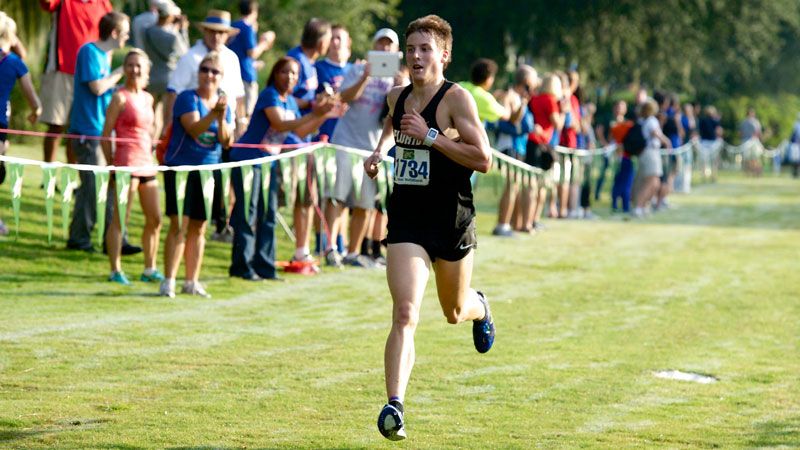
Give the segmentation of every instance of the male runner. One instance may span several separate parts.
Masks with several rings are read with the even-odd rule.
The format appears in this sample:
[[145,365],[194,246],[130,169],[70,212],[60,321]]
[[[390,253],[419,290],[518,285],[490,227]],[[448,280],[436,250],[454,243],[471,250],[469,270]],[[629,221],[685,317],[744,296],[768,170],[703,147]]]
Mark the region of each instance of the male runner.
[[448,323],[455,324],[472,320],[474,345],[483,354],[493,345],[495,329],[485,295],[470,288],[476,238],[470,177],[474,169],[485,173],[491,166],[491,154],[487,136],[479,119],[475,102],[468,91],[444,79],[443,72],[450,60],[453,33],[448,22],[434,14],[412,21],[406,31],[406,63],[410,70],[412,85],[392,89],[387,99],[390,114],[377,147],[364,164],[366,173],[374,179],[385,153],[390,149],[392,135],[397,147],[393,190],[388,202],[387,278],[393,301],[392,327],[385,348],[385,380],[389,401],[379,413],[378,428],[382,435],[391,440],[405,439],[403,399],[414,362],[414,335],[424,291],[433,265],[440,305]]

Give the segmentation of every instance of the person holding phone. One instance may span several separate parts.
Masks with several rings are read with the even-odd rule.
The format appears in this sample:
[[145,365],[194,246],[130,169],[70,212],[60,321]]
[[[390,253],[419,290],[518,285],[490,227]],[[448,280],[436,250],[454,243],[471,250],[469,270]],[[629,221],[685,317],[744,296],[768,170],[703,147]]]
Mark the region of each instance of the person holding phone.
[[[165,158],[165,164],[169,166],[216,164],[220,162],[223,147],[229,148],[233,141],[233,114],[228,102],[228,98],[220,88],[225,68],[218,52],[209,52],[199,63],[197,88],[184,91],[176,98],[173,113],[172,134]],[[176,186],[176,172],[167,170],[164,174],[166,199],[166,213],[170,221],[165,247],[165,277],[160,286],[159,295],[174,298],[177,271],[182,257],[186,257],[185,278],[182,293],[210,298],[199,281],[199,277],[205,245],[205,232],[208,219],[199,171],[188,172],[183,210],[183,216],[179,225]]]
[[473,342],[477,351],[485,354],[494,343],[495,327],[486,296],[470,286],[476,245],[475,214],[470,177],[475,169],[485,174],[491,167],[491,151],[486,133],[478,117],[475,101],[465,89],[445,79],[443,72],[451,60],[452,30],[448,22],[435,15],[429,15],[411,22],[406,30],[406,62],[410,70],[412,85],[394,88],[387,97],[390,112],[375,150],[364,162],[364,170],[372,179],[377,176],[385,154],[392,146],[392,136],[397,147],[395,162],[394,188],[388,202],[387,279],[393,302],[392,323],[384,353],[387,400],[378,417],[378,429],[386,439],[399,440],[406,438],[403,401],[415,358],[414,337],[424,292],[433,267],[435,274],[439,303],[449,324],[473,321]]

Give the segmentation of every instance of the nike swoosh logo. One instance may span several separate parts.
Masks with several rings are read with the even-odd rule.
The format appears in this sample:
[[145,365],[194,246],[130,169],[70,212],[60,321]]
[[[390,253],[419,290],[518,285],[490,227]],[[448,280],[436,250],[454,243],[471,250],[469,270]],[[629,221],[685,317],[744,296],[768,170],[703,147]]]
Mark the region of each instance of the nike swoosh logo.
[[468,245],[461,244],[459,247],[459,249],[464,250],[468,249],[474,246],[474,244],[466,244]]

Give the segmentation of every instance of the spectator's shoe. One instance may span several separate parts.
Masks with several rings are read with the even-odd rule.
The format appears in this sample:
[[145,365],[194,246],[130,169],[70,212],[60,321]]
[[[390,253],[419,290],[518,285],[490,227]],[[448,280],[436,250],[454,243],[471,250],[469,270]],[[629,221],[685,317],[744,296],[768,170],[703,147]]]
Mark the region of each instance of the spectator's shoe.
[[365,268],[376,268],[376,266],[372,259],[363,255],[349,255],[343,258],[342,263],[349,266]]
[[379,256],[373,258],[375,265],[384,268],[386,268],[387,264],[387,260],[386,259],[383,255],[379,255]]
[[233,231],[230,226],[226,226],[222,231],[214,232],[211,237],[211,240],[219,242],[228,243],[233,243]]
[[585,220],[594,220],[598,219],[598,216],[593,213],[592,211],[588,210],[587,209],[584,213],[583,218]]
[[505,227],[498,225],[493,229],[492,234],[492,235],[502,237],[513,237],[513,230],[509,227]]
[[535,222],[533,225],[533,230],[537,232],[540,232],[546,230],[547,227],[542,223],[540,222]]
[[326,265],[330,267],[342,268],[343,266],[341,257],[337,251],[330,249],[325,254]]
[[[126,242],[123,242],[123,244],[121,248],[121,255],[125,256],[134,255],[142,252],[142,247],[130,244]],[[105,246],[104,248],[104,254],[105,252]]]
[[165,279],[161,281],[159,289],[159,295],[164,297],[175,298],[176,294],[175,293],[175,280]]
[[67,249],[72,250],[78,250],[86,252],[91,254],[96,252],[95,248],[90,244],[87,246],[80,246],[80,245],[70,241],[68,241],[66,247]]
[[155,270],[151,273],[143,272],[140,277],[140,281],[147,282],[161,282],[165,279],[164,275],[157,270]]
[[114,282],[127,286],[129,286],[131,283],[122,271],[114,271],[110,276],[108,280],[108,281],[113,282]]
[[211,298],[210,294],[206,292],[202,285],[198,282],[190,281],[185,281],[182,288],[181,293],[199,296],[205,298]]
[[485,315],[483,319],[473,321],[473,339],[476,350],[480,353],[485,353],[489,351],[493,344],[495,336],[495,328],[489,306],[488,301],[483,293],[478,291],[479,298],[485,309]]
[[392,405],[386,404],[382,409],[378,417],[377,424],[380,433],[386,438],[393,441],[397,441],[405,439],[407,436],[404,427],[403,414],[399,409]]

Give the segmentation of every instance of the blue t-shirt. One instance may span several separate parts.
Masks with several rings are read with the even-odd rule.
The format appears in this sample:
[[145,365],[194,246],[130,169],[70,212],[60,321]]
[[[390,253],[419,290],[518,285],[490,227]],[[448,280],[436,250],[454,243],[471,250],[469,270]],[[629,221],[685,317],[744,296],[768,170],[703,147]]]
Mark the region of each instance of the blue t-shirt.
[[253,82],[257,80],[257,75],[253,63],[253,59],[248,55],[248,51],[254,49],[257,45],[257,37],[253,27],[242,20],[239,20],[232,23],[231,26],[240,30],[228,46],[238,57],[241,71],[241,76],[243,81],[249,83]]
[[528,134],[534,130],[534,119],[533,114],[529,108],[525,107],[523,117],[519,126],[507,121],[499,121],[497,125],[498,138],[500,134],[505,134],[509,135],[511,139],[512,147],[518,155],[524,156],[526,154],[528,138]]
[[[222,147],[217,138],[218,128],[218,122],[214,120],[208,130],[201,134],[198,139],[192,138],[185,130],[179,118],[186,113],[197,112],[202,119],[209,111],[198,96],[196,90],[185,90],[177,96],[173,109],[173,122],[171,139],[165,157],[165,164],[169,166],[214,164],[220,162]],[[233,115],[229,105],[226,110],[226,122],[232,125]]]
[[[343,66],[333,63],[327,59],[316,61],[315,66],[317,72],[318,82],[318,87],[316,93],[320,93],[324,92],[324,83],[328,83],[333,88],[334,92],[339,93],[346,73],[352,64],[347,63]],[[332,118],[327,120],[320,126],[319,135],[326,135],[331,138],[339,118]]]
[[104,125],[106,110],[111,100],[114,89],[110,89],[98,96],[91,91],[88,83],[108,77],[111,72],[109,55],[92,42],[81,46],[76,59],[76,69],[74,77],[74,93],[70,117],[69,133],[93,136],[100,136]]
[[[259,94],[251,120],[247,129],[237,142],[249,144],[283,144],[291,132],[278,132],[270,128],[271,124],[265,112],[265,108],[276,107],[281,109],[284,120],[292,120],[301,116],[295,99],[292,95],[288,95],[285,101],[281,99],[280,95],[274,86],[268,86]],[[268,155],[260,149],[254,148],[232,148],[230,155],[232,161],[238,161],[259,158]]]
[[[293,93],[294,97],[307,101],[311,101],[315,99],[315,95],[318,87],[320,85],[316,69],[314,65],[311,61],[303,52],[300,46],[290,50],[286,55],[298,60],[300,67],[300,71],[298,75],[298,81]],[[300,111],[304,115],[311,111],[309,109],[305,109]]]
[[4,128],[8,128],[9,118],[9,114],[8,103],[11,92],[17,79],[28,73],[28,69],[24,62],[14,53],[6,54],[0,51],[0,123]]

